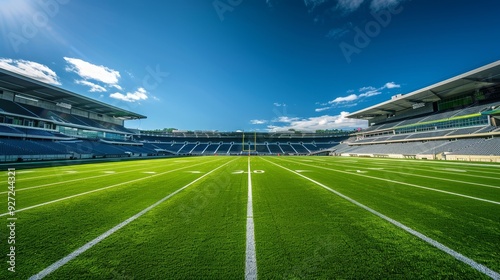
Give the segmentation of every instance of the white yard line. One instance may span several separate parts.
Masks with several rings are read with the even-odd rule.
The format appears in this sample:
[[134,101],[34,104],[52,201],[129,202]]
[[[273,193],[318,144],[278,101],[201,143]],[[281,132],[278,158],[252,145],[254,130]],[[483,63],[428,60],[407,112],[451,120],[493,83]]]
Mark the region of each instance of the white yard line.
[[[465,181],[450,179],[439,177],[430,176],[418,174],[404,172],[393,170],[385,169],[384,172],[394,173],[406,175],[426,178],[438,180],[447,181],[466,184],[485,187],[492,188],[496,188],[500,189],[500,186]],[[460,176],[469,176],[475,178],[484,178],[491,179],[500,180],[500,178],[468,174],[462,174],[461,172]],[[455,175],[455,173],[446,172],[440,171],[436,171],[423,169],[408,167],[408,169],[414,170],[427,171]],[[342,164],[331,163],[331,165],[339,166],[344,167]],[[361,169],[374,169],[367,167],[361,167],[358,165],[357,167]]]
[[[55,170],[50,170],[51,174],[44,175],[33,177],[21,177],[16,180],[17,181],[27,181],[32,180],[49,177],[53,177],[58,178],[62,176],[69,176],[73,174],[69,173],[61,173],[72,169],[76,166],[71,166],[71,168],[69,167],[62,169],[62,168]],[[100,166],[101,163],[93,163],[95,164],[99,164],[100,170],[101,168],[103,171],[111,168],[116,169],[129,169],[133,167],[139,166],[143,166],[146,164],[138,164],[123,166],[116,166],[116,168],[110,167],[104,167]],[[91,173],[95,173],[95,166],[91,167],[83,166],[85,165],[80,165],[79,170],[79,174]],[[47,170],[42,172],[47,173]],[[115,161],[115,165],[117,164]],[[20,172],[23,170],[19,171]]]
[[252,186],[251,175],[250,157],[248,157],[248,190],[247,213],[246,236],[246,251],[245,276],[245,280],[257,279],[257,264],[256,257],[255,240],[254,231],[253,208]]
[[[80,178],[78,179],[68,180],[64,180],[59,182],[51,183],[43,185],[36,186],[23,188],[16,188],[16,192],[27,190],[34,189],[51,186],[60,184],[64,184],[77,181],[86,180],[102,177],[129,172],[133,172],[131,171],[124,171],[126,172],[112,173],[108,173],[106,174],[89,177]],[[9,192],[7,191],[3,192],[0,192],[0,194],[4,194]]]
[[[147,179],[165,174],[176,171],[184,169],[194,167],[196,165],[191,165],[189,166],[188,166],[160,173],[149,176],[144,177],[128,181],[97,189],[69,196],[54,200],[35,205],[19,209],[13,212],[18,212],[25,211],[31,209],[36,208],[57,202],[58,202],[73,198],[86,195],[92,193],[108,189],[127,184]],[[8,213],[4,213],[0,214],[0,217],[5,216],[10,214],[10,212],[6,212]],[[197,165],[203,164],[207,162],[205,162],[203,163],[195,164]]]
[[[20,191],[36,189],[46,187],[75,182],[97,178],[102,177],[121,174],[125,173],[136,172],[140,170],[149,169],[151,169],[151,165],[147,167],[139,168],[135,168],[131,170],[124,171],[118,172],[108,173],[89,177],[85,177],[77,179],[69,180],[62,180],[58,182],[42,185],[24,188],[17,188],[16,186],[16,192],[20,192]],[[4,194],[9,192],[7,191],[3,192],[0,192],[0,194]],[[82,172],[79,174],[86,173],[90,173],[88,172]],[[93,172],[96,173],[95,169]],[[61,179],[63,178],[58,178]]]
[[[95,173],[96,164],[99,168],[99,169],[103,171],[110,169],[118,170],[136,168],[134,167],[148,166],[145,168],[137,168],[141,170],[150,167],[150,163],[146,163],[146,161],[141,161],[134,164],[128,164],[124,167],[123,162],[93,163],[79,165],[79,174],[90,173]],[[56,170],[50,170],[51,174],[38,176],[34,177],[24,177],[16,178],[16,181],[23,181],[23,182],[31,180],[49,177],[54,177],[58,178],[62,176],[70,176],[73,174],[67,173],[61,173],[76,168],[72,165],[72,166],[46,167],[40,167],[43,168],[53,168]],[[172,161],[167,160],[169,159],[160,159],[157,163],[161,163],[163,167],[170,166],[174,166],[177,164]],[[20,170],[15,173],[26,172],[34,172],[36,171]],[[45,173],[49,172],[46,169],[44,172]],[[184,162],[189,162],[188,160]]]
[[[500,178],[498,177],[487,176],[475,174],[472,174],[473,172],[476,173],[495,174],[499,174],[497,172],[493,173],[494,172],[484,172],[471,170],[453,171],[449,170],[451,169],[443,168],[432,168],[432,170],[420,168],[410,167],[408,167],[408,169],[415,170],[425,171],[427,172],[440,173],[452,175],[467,176],[465,177],[482,178],[487,179],[500,180]],[[461,172],[458,175],[457,172]]]
[[[477,172],[484,173],[486,172],[474,171],[472,169],[468,174],[466,170],[457,171],[461,169],[454,169],[453,173],[450,169],[445,169],[433,167],[431,168],[432,170],[414,167],[407,165],[406,164],[404,168],[408,171],[413,170],[425,171],[428,172],[436,173],[440,173],[452,175],[456,175],[470,177],[477,179],[478,178],[483,178],[487,179],[500,180],[500,177],[497,176],[495,177],[472,174],[470,172]],[[359,163],[358,167],[359,166],[361,165],[366,166],[372,166],[372,163],[368,163],[364,162],[366,163]],[[341,165],[343,164],[340,161],[336,162],[330,162],[330,164],[335,165]],[[496,174],[499,172],[496,172],[492,174]],[[458,175],[457,172],[461,172]],[[398,172],[396,171],[391,171],[394,172]],[[412,174],[410,173],[405,173],[408,174]],[[490,172],[487,173],[491,174]],[[362,167],[365,168],[367,167]]]
[[[482,169],[493,168],[500,168],[500,165],[490,164],[482,164],[475,162],[476,163],[468,162],[462,162],[446,161],[430,160],[432,161],[413,160],[413,161],[402,159],[396,159],[392,158],[389,160],[394,161],[399,161],[411,164],[412,163],[420,164],[424,165],[429,164],[438,164],[459,165],[465,165],[472,168]],[[373,160],[382,161],[386,160],[387,162],[387,159],[375,158],[368,158],[360,157],[357,159],[362,160]],[[347,158],[340,157],[338,157],[343,159],[348,160]],[[388,161],[387,164],[391,164]]]
[[[500,186],[489,185],[487,184],[477,183],[465,181],[450,179],[440,177],[428,176],[419,174],[407,173],[396,171],[394,171],[388,170],[387,169],[382,172],[387,172],[401,174],[412,176],[427,178],[431,179],[447,181],[465,184],[474,185],[479,186],[492,188],[496,188],[500,189]],[[492,179],[496,179],[498,178],[494,178]],[[477,176],[480,177],[482,176]]]
[[130,223],[148,212],[157,206],[170,198],[205,177],[222,167],[228,164],[233,161],[231,161],[222,165],[203,175],[181,188],[163,198],[131,217],[117,225],[101,235],[59,260],[54,263],[38,273],[38,274],[32,276],[28,279],[41,279],[58,269],[67,263],[94,246],[117,231]]
[[356,173],[350,172],[329,168],[297,162],[286,160],[282,160],[284,161],[296,163],[317,168],[328,170],[341,173],[369,178],[393,183],[423,189],[452,195],[466,198],[480,201],[495,204],[500,205],[500,202],[485,199],[471,196],[442,190],[418,185],[409,183],[403,182],[382,178],[367,175],[360,173]]
[[500,279],[500,274],[483,265],[478,263],[471,259],[459,253],[439,242],[397,221],[376,211],[369,207],[362,204],[357,201],[334,190],[323,184],[301,174],[273,162],[263,159],[266,161],[274,165],[286,170],[299,176],[329,191],[358,206],[383,219],[413,235],[444,252],[448,254],[458,260],[470,266],[480,272],[494,279]]

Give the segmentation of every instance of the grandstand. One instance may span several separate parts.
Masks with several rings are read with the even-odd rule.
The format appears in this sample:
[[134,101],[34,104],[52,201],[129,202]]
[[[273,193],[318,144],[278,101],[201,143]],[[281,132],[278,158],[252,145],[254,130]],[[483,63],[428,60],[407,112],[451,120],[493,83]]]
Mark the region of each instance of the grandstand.
[[249,153],[256,155],[305,155],[323,150],[337,145],[348,138],[348,133],[338,133],[334,135],[323,135],[312,133],[292,133],[288,132],[276,133],[250,133],[251,137],[245,136],[244,132],[189,132],[155,133],[145,131],[141,131],[140,134],[134,135],[135,139],[144,145],[149,145],[166,152],[181,155],[244,155]]
[[223,133],[210,131],[176,132],[165,134],[134,130],[125,128],[125,121],[146,118],[145,116],[115,107],[77,94],[0,68],[0,162],[21,161],[133,157],[181,155],[240,155],[249,153],[261,155],[286,155],[290,154],[301,155],[319,151],[336,145],[347,139],[347,134],[319,135],[312,133],[259,133],[243,142],[244,133],[234,132]]
[[353,113],[347,117],[369,121],[369,127],[349,135],[343,131],[328,134],[304,133],[293,131],[265,133],[202,131],[176,131],[168,133],[127,129],[124,121],[147,118],[142,115],[127,111],[21,75],[0,69],[0,162],[38,160],[168,156],[175,155],[299,155],[330,154],[344,156],[355,156],[490,161],[500,161],[500,60],[492,63],[438,83],[407,94],[397,94],[387,101]]
[[430,86],[415,91],[407,94],[400,94],[393,96],[390,100],[350,114],[349,118],[368,120],[369,127],[354,134],[345,142],[330,149],[334,155],[431,159],[443,159],[477,161],[500,161],[500,60]]
[[124,110],[77,94],[0,68],[0,161],[17,161],[108,157],[117,157],[135,155],[145,155],[155,153],[154,149],[132,140],[135,132],[124,128],[124,120],[145,118],[145,116]]

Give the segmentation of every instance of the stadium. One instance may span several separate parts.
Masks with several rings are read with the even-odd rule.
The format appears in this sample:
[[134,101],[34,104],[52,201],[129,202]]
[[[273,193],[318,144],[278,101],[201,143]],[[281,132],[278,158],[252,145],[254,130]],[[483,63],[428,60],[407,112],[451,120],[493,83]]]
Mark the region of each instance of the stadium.
[[147,118],[145,116],[128,111],[1,69],[0,86],[2,90],[0,125],[2,146],[0,162],[23,161],[136,157],[147,157],[167,155],[197,155],[201,156],[216,155],[306,155],[329,154],[345,156],[379,157],[500,162],[500,127],[500,89],[498,79],[500,72],[500,60],[479,68],[407,94],[396,95],[387,101],[353,113],[347,117],[369,121],[369,128],[351,134],[345,131],[318,134],[290,131],[270,133],[199,131],[176,131],[164,133],[126,129],[124,121]]
[[[1,193],[8,205],[0,215],[7,219],[9,232],[1,231],[14,243],[2,243],[2,252],[7,252],[7,265],[20,279],[65,278],[142,279],[247,279],[407,278],[500,279],[499,185],[500,139],[500,60],[410,93],[393,96],[390,100],[350,114],[349,118],[367,120],[370,127],[356,131],[332,131],[327,133],[182,131],[164,133],[126,128],[126,121],[147,117],[5,70],[0,70],[0,159],[10,189]],[[8,279],[8,269],[2,269],[2,278]]]

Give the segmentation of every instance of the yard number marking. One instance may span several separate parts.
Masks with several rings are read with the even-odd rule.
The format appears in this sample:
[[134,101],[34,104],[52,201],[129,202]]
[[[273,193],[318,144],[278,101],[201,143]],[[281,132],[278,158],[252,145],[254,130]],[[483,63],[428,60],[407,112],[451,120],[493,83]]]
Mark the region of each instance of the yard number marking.
[[231,173],[234,174],[248,174],[250,172],[254,174],[261,174],[266,172],[263,170],[246,171],[242,170],[235,170],[235,171]]

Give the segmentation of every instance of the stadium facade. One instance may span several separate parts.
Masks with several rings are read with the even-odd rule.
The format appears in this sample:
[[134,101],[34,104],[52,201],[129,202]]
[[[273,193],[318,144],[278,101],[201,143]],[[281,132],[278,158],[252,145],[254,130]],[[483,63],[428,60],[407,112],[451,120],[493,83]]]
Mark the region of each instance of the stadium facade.
[[500,161],[500,60],[460,75],[410,93],[393,96],[390,100],[353,113],[347,117],[368,120],[369,127],[353,134],[339,133],[324,134],[289,132],[278,133],[206,132],[202,131],[188,132],[158,133],[127,129],[124,121],[147,117],[5,70],[0,69],[0,162],[19,161],[129,157],[147,157],[171,155],[305,155],[326,154],[346,156],[357,156],[492,161]]
[[393,96],[390,100],[350,114],[349,118],[363,119],[369,122],[368,128],[355,134],[345,143],[331,150],[336,154],[346,156],[355,156],[444,159],[475,161],[500,161],[500,60],[432,85],[404,95],[400,94]]

